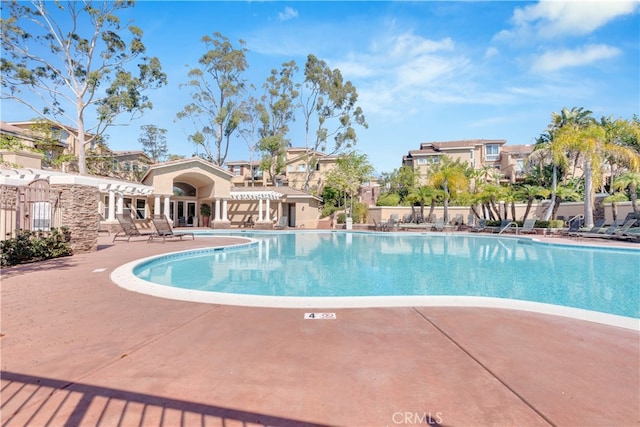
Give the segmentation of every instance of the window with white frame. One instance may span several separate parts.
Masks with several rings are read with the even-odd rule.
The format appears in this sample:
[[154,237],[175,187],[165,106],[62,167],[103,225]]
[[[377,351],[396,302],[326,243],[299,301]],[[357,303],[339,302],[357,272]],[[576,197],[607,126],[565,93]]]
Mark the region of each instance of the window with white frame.
[[417,160],[417,164],[419,165],[423,165],[428,163],[428,159],[424,158],[418,158]]
[[305,172],[306,168],[306,165],[304,164],[298,164],[297,167],[297,172],[301,172],[299,173]]
[[487,144],[485,148],[485,155],[486,159],[495,160],[498,158],[499,154],[499,148],[500,146],[496,144]]

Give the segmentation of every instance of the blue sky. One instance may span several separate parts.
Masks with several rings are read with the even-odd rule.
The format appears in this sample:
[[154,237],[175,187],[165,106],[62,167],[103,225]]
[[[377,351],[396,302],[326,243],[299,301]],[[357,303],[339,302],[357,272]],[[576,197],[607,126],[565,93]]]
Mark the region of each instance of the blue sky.
[[[247,42],[249,70],[245,76],[259,89],[272,69],[293,58],[301,69],[310,53],[341,70],[343,77],[356,86],[369,129],[357,128],[359,139],[356,148],[365,153],[378,172],[389,172],[399,167],[403,156],[423,142],[468,139],[506,139],[508,144],[530,144],[546,128],[553,112],[565,107],[585,107],[598,118],[604,115],[629,119],[640,110],[640,2],[607,1],[567,2],[448,1],[396,2],[214,2],[140,1],[123,16],[143,29],[149,55],[159,57],[170,84],[149,94],[155,108],[128,126],[109,129],[109,146],[115,150],[139,149],[140,125],[153,124],[168,130],[169,152],[189,156],[196,151],[185,135],[194,132],[187,121],[175,121],[176,113],[189,102],[188,91],[178,86],[186,81],[187,65],[196,65],[206,46],[199,41],[202,36],[220,32],[235,44],[239,38]],[[249,160],[245,141],[236,139],[226,160]],[[2,119],[7,121],[27,119],[33,115],[3,104]],[[304,146],[304,133],[299,119],[289,134],[293,146]]]

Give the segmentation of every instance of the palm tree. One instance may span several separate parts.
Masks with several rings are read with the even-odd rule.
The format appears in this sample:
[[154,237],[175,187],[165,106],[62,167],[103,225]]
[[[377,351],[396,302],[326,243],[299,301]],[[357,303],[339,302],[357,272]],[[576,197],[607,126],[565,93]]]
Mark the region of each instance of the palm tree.
[[422,186],[414,187],[410,189],[409,193],[406,198],[406,200],[412,203],[412,208],[415,203],[418,203],[420,207],[420,216],[424,222],[424,208],[427,203],[435,205],[436,196],[435,195],[436,189],[429,186],[424,185]]
[[623,193],[620,192],[610,195],[603,199],[603,202],[606,202],[611,203],[612,213],[613,220],[616,221],[618,217],[617,204],[620,202],[628,201],[628,200],[627,196]]
[[527,201],[527,206],[524,213],[523,217],[523,221],[526,220],[530,212],[533,203],[536,198],[541,197],[545,198],[549,195],[550,191],[544,188],[545,187],[530,185],[524,185],[518,189],[518,194],[522,199]]
[[572,126],[580,128],[585,127],[596,121],[591,117],[592,111],[581,108],[574,107],[570,109],[563,107],[560,113],[552,112],[552,119],[545,132],[541,134],[536,143],[536,148],[526,161],[530,163],[543,165],[549,163],[553,165],[551,201],[549,208],[542,219],[549,220],[551,217],[553,208],[556,204],[557,181],[559,168],[564,166],[570,162],[569,158],[573,156],[574,172],[578,160],[577,153],[560,144],[555,141],[556,134],[563,128],[567,126]]
[[554,140],[562,148],[579,151],[580,155],[584,177],[585,188],[584,209],[585,225],[589,227],[593,226],[593,202],[595,194],[595,189],[602,183],[605,159],[613,159],[617,164],[621,164],[633,171],[638,171],[640,167],[640,155],[632,148],[618,145],[607,140],[607,134],[605,128],[596,123],[592,123],[584,127],[573,125],[564,126],[556,132]]
[[556,219],[556,215],[561,203],[565,201],[578,201],[581,199],[582,195],[572,187],[568,185],[562,185],[557,188],[556,200],[552,208],[552,214],[550,219]]
[[498,220],[502,220],[502,213],[499,208],[498,203],[504,196],[504,188],[497,184],[491,183],[482,186],[481,190],[475,197],[477,201],[483,205],[485,211],[491,220],[494,220],[496,215]]
[[459,159],[453,160],[447,156],[442,156],[439,163],[431,168],[429,172],[429,180],[432,186],[443,191],[444,196],[443,200],[444,214],[444,221],[448,223],[448,205],[451,198],[451,194],[466,190],[468,187],[469,180],[467,174],[468,166]]
[[640,189],[640,173],[636,172],[626,172],[615,179],[612,185],[612,190],[623,190],[628,189],[630,194],[630,198],[634,214],[638,215],[637,198],[638,200],[638,189]]

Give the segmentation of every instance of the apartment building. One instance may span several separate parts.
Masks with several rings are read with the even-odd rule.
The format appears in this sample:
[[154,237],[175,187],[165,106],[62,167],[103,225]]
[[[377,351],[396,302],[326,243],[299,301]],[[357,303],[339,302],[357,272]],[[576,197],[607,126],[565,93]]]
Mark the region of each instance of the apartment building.
[[[320,195],[326,183],[326,174],[335,167],[338,156],[334,155],[328,155],[324,153],[304,148],[289,148],[286,152],[285,168],[280,175],[276,176],[277,186],[286,186]],[[227,170],[234,175],[231,182],[235,186],[270,186],[272,182],[269,172],[260,170],[260,160],[256,161],[232,161],[226,162]],[[309,179],[307,184],[307,166],[310,168]]]
[[422,179],[426,179],[427,173],[432,166],[439,163],[442,157],[446,155],[454,160],[458,159],[477,169],[481,169],[487,166],[499,170],[506,181],[515,182],[523,177],[524,163],[525,159],[533,150],[533,145],[506,145],[506,140],[491,140],[480,139],[476,140],[469,140],[421,143],[419,150],[411,150],[403,158],[402,164],[411,168],[420,174]]
[[[67,129],[56,123],[43,121],[25,121],[23,122],[0,122],[0,133],[7,142],[1,156],[3,161],[9,163],[21,163],[24,167],[26,159],[30,159],[28,167],[39,168],[57,169],[67,172],[77,172],[77,157],[79,153],[79,148],[73,135],[69,133]],[[131,180],[136,180],[140,178],[153,162],[143,151],[116,151],[109,149],[106,145],[101,143],[92,134],[86,134],[85,139],[90,142],[85,143],[87,165],[92,173],[104,176],[109,176]],[[20,162],[12,161],[18,148],[21,152]],[[15,146],[11,149],[10,145],[9,140]]]

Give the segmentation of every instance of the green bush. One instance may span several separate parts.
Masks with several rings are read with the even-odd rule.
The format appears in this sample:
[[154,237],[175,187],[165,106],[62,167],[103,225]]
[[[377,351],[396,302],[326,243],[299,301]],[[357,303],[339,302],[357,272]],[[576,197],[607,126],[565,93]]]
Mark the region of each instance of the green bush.
[[[537,228],[563,228],[563,220],[551,220],[547,221],[541,220],[536,220],[534,227]],[[486,224],[487,226],[496,227],[501,225],[501,221],[495,220],[488,220]],[[519,226],[517,227],[522,227],[524,223],[523,221],[513,221]]]
[[354,204],[352,214],[353,222],[359,224],[367,222],[369,212],[368,207],[366,204],[358,202],[358,203]]
[[550,221],[537,220],[535,224],[536,229],[537,228],[562,228],[564,224],[565,223],[561,220],[548,220]]
[[398,206],[400,203],[400,195],[399,195],[395,193],[387,193],[380,195],[377,201],[376,205],[379,206]]
[[0,265],[4,267],[59,257],[72,255],[72,250],[70,244],[70,233],[68,229],[64,227],[59,230],[54,228],[49,232],[22,230],[18,230],[15,238],[8,239],[0,242]]

